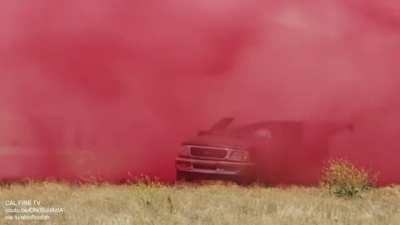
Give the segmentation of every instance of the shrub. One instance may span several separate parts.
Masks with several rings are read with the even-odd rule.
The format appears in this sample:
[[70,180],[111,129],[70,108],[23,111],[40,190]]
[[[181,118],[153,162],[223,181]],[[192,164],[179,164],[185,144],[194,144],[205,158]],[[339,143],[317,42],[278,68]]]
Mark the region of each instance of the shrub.
[[337,159],[333,160],[329,160],[322,170],[321,185],[329,190],[333,194],[338,197],[345,197],[350,198],[358,196],[363,192],[369,190],[375,186],[376,182],[377,174],[372,174],[363,168],[357,167],[348,161],[343,159]]

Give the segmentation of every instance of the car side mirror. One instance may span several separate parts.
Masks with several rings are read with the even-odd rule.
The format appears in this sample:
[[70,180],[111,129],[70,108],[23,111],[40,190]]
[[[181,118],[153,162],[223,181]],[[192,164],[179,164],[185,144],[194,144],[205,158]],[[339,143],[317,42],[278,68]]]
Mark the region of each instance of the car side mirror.
[[255,131],[255,137],[258,139],[262,139],[269,140],[272,136],[270,130],[266,129],[259,129]]

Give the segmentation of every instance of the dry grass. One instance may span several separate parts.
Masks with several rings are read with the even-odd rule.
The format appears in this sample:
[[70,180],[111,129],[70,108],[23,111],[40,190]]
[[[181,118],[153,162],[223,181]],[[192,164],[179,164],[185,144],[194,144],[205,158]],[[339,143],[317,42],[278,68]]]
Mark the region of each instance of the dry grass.
[[396,225],[400,224],[400,187],[390,187],[375,189],[363,194],[361,198],[349,199],[336,198],[327,191],[316,188],[301,188],[297,187],[287,188],[243,187],[232,185],[214,184],[198,186],[188,185],[165,186],[159,185],[91,185],[75,186],[53,183],[34,183],[27,185],[19,185],[3,186],[0,191],[0,197],[3,207],[6,200],[40,200],[43,207],[60,207],[65,209],[64,215],[53,216],[47,221],[7,221],[3,219],[5,215],[4,208],[0,214],[0,224],[45,224],[70,225],[91,224],[95,225],[130,224],[147,224],[151,225],[172,224],[214,224],[218,225],[229,224],[264,224],[278,225],[282,224],[293,225],[311,224],[326,225],[331,224],[366,225],[389,224]]

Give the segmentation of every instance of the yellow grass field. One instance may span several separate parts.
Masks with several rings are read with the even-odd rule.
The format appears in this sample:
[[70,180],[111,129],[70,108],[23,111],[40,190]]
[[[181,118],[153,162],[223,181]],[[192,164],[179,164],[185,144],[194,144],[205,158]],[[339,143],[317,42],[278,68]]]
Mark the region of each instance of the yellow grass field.
[[[226,224],[243,225],[261,224],[266,225],[308,225],[312,224],[325,225],[331,224],[362,225],[400,225],[400,186],[375,189],[363,194],[361,198],[351,199],[343,199],[332,196],[326,191],[318,188],[293,187],[287,188],[273,188],[256,186],[248,187],[218,183],[197,186],[186,184],[179,184],[174,186],[138,184],[134,185],[109,185],[111,184],[73,186],[59,183],[38,182],[25,185],[2,186],[0,193],[2,208],[0,215],[0,224],[18,224],[91,225],[123,225],[127,224],[160,225],[164,224],[173,225],[189,225],[193,224],[220,225]],[[24,215],[6,210],[24,208],[48,208],[57,208],[58,212],[40,211],[43,213],[33,212]]]

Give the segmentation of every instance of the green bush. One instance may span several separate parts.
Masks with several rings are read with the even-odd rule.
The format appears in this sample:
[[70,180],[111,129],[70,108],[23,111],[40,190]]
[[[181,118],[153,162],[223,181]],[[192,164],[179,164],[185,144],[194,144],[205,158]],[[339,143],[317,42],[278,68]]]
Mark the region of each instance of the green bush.
[[343,159],[336,159],[334,160],[329,160],[322,170],[321,185],[329,190],[333,194],[338,197],[343,197],[350,198],[360,196],[361,193],[367,191],[376,186],[377,174],[372,174],[363,168],[357,167],[348,161]]

